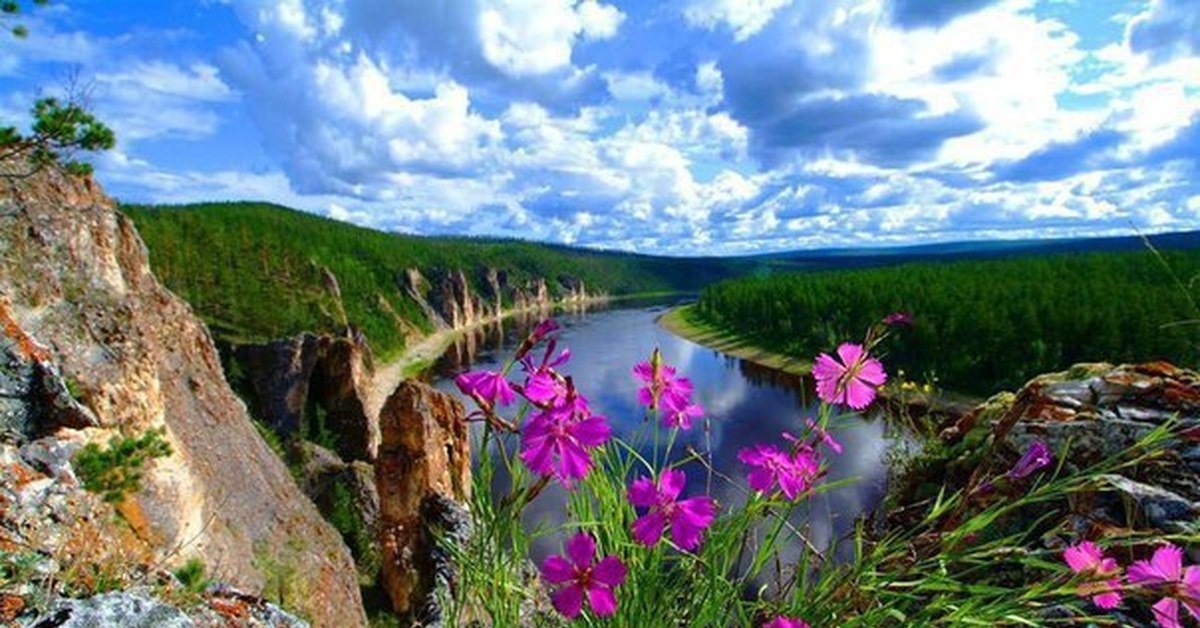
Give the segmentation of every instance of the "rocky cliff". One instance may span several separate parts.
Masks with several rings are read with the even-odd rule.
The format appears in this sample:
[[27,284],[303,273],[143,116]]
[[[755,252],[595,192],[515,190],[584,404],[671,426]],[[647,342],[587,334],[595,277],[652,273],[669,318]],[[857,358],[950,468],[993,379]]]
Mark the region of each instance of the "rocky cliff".
[[320,626],[360,626],[365,624],[353,563],[337,532],[325,523],[254,429],[241,402],[229,391],[209,333],[186,304],[162,287],[151,273],[144,246],[131,224],[90,179],[75,179],[49,171],[27,179],[0,179],[0,305],[5,315],[3,343],[37,354],[34,361],[58,368],[67,389],[92,417],[45,427],[60,435],[95,422],[70,438],[106,443],[112,434],[132,436],[161,427],[173,453],[154,462],[125,514],[136,534],[158,560],[172,562],[198,556],[216,577],[257,593],[270,583],[285,600]]
[[495,320],[507,314],[532,311],[546,311],[558,305],[570,305],[606,297],[601,293],[589,293],[583,281],[568,275],[559,276],[554,291],[543,277],[531,278],[518,285],[511,283],[508,271],[485,266],[477,269],[475,282],[471,280],[466,272],[460,269],[432,269],[424,271],[414,268],[406,269],[398,280],[404,294],[415,303],[432,326],[437,330],[460,329]]

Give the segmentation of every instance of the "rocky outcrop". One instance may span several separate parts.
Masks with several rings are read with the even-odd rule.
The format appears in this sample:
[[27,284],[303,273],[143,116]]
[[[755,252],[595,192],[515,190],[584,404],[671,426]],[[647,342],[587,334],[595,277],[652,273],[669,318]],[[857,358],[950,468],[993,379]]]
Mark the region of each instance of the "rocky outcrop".
[[290,614],[261,598],[249,595],[228,587],[215,587],[198,596],[197,604],[184,607],[157,597],[148,586],[137,590],[110,592],[83,599],[61,599],[56,601],[51,608],[39,616],[30,618],[22,624],[36,628],[49,625],[58,628],[208,628],[214,627],[277,628],[309,628],[309,623]]
[[410,379],[400,384],[387,401],[380,415],[382,441],[375,467],[380,496],[380,523],[383,555],[381,582],[396,612],[412,614],[428,623],[439,615],[433,601],[437,583],[452,581],[444,551],[437,546],[438,530],[452,538],[464,536],[469,528],[465,511],[454,503],[467,501],[470,490],[470,454],[464,408],[457,399]]
[[[1039,376],[1016,393],[1002,393],[963,417],[942,434],[950,444],[982,439],[1002,464],[1009,464],[1037,438],[1047,443],[1054,452],[1068,451],[1064,464],[1069,469],[1084,469],[1114,458],[1168,421],[1178,421],[1177,436],[1166,443],[1164,458],[1102,476],[1091,516],[1120,526],[1133,521],[1143,527],[1175,532],[1196,528],[1200,516],[1200,374],[1162,362],[1134,365],[1085,364],[1064,372]],[[988,466],[988,460],[974,460],[970,464]]]
[[541,277],[530,279],[519,285],[511,285],[508,271],[485,266],[477,268],[475,285],[481,286],[477,292],[472,289],[472,283],[463,271],[435,269],[428,271],[428,277],[418,269],[408,268],[400,275],[399,282],[403,293],[415,303],[432,326],[437,330],[460,329],[497,319],[511,313],[530,311],[545,311],[557,305],[568,305],[582,303],[604,295],[589,294],[582,280],[566,275],[558,276],[555,297],[545,279]]
[[352,551],[360,577],[364,581],[374,582],[378,574],[380,559],[379,534],[379,497],[375,482],[375,471],[373,465],[360,461],[345,462],[332,452],[310,443],[298,443],[292,455],[299,459],[301,471],[300,483],[303,490],[313,501],[326,519],[335,525]]
[[365,395],[374,368],[370,350],[361,334],[353,332],[344,336],[303,334],[262,344],[241,345],[234,349],[235,358],[240,362],[249,382],[248,394],[255,414],[278,434],[285,438],[299,434],[311,440],[316,439],[318,432],[324,431],[336,439],[337,453],[345,460],[373,461],[379,440],[377,422],[366,412]]
[[139,523],[133,526],[160,559],[201,558],[216,577],[249,591],[262,591],[269,575],[287,574],[288,601],[320,626],[362,626],[365,620],[350,554],[339,537],[295,485],[287,471],[254,429],[243,406],[226,384],[210,334],[186,304],[162,287],[150,272],[145,248],[132,225],[90,179],[69,178],[49,169],[31,178],[0,181],[0,298],[7,313],[3,344],[13,346],[25,343],[38,346],[61,373],[69,392],[89,409],[99,427],[78,432],[80,439],[105,442],[114,434],[136,435],[161,427],[173,453],[152,463],[141,491],[132,497]]

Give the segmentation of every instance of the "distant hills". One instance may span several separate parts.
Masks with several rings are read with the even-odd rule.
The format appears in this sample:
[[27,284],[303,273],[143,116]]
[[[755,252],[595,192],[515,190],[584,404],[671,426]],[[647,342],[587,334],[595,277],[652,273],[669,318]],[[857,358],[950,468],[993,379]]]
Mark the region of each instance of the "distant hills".
[[[526,286],[543,279],[553,299],[583,282],[589,294],[697,293],[706,286],[733,277],[795,271],[885,266],[914,261],[999,258],[1057,253],[1137,250],[1146,246],[1139,237],[1055,240],[985,241],[882,248],[845,248],[740,257],[661,257],[507,239],[459,237],[427,237],[375,231],[270,203],[229,202],[168,206],[124,205],[121,209],[134,220],[149,249],[154,273],[173,290],[185,298],[224,342],[255,342],[306,331],[331,331],[349,322],[363,330],[377,350],[386,356],[402,350],[407,339],[433,329],[426,310],[405,291],[404,280],[409,268],[430,276],[460,270],[477,293],[485,291],[488,271],[500,272],[511,286]],[[1163,249],[1200,248],[1200,231],[1150,236],[1153,243]],[[329,277],[337,280],[337,296],[330,290]]]

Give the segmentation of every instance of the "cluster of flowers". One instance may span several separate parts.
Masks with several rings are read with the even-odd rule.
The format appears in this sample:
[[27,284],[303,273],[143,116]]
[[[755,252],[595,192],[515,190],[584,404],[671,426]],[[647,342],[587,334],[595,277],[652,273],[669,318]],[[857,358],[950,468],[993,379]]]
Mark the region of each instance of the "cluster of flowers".
[[1182,628],[1179,617],[1181,603],[1196,620],[1200,620],[1200,564],[1183,568],[1183,549],[1168,543],[1158,547],[1149,560],[1139,560],[1130,565],[1123,578],[1116,559],[1104,556],[1103,551],[1092,542],[1086,541],[1067,548],[1062,555],[1070,570],[1090,580],[1076,589],[1081,597],[1090,597],[1094,604],[1103,609],[1113,609],[1121,604],[1124,592],[1136,590],[1162,597],[1150,607],[1157,622],[1163,628]]
[[[557,339],[549,336],[559,328],[551,319],[540,323],[519,347],[512,361],[501,371],[473,371],[455,379],[461,391],[475,400],[479,415],[496,429],[520,433],[522,464],[545,480],[554,478],[570,491],[594,466],[592,452],[612,438],[607,419],[592,412],[586,397],[577,391],[571,378],[558,370],[572,357],[568,349],[559,352]],[[642,475],[630,483],[626,497],[639,515],[631,527],[634,542],[654,548],[667,533],[674,547],[689,553],[701,545],[704,531],[715,521],[717,505],[711,497],[703,495],[680,499],[688,481],[684,471],[667,467],[654,477]],[[614,590],[626,580],[626,565],[612,554],[597,561],[596,538],[582,531],[566,541],[565,554],[549,556],[540,567],[545,580],[557,588],[551,597],[554,607],[567,618],[579,617],[585,601],[597,616],[613,615],[618,607]],[[784,431],[783,438],[792,444],[787,449],[765,444],[743,449],[737,458],[748,466],[747,483],[757,493],[774,494],[776,487],[789,501],[802,497],[823,474],[821,446],[840,454],[843,448],[822,426],[810,419],[806,422],[811,436],[805,441]],[[869,357],[862,345],[844,344],[837,350],[839,360],[821,353],[814,369],[819,397],[827,403],[861,409],[869,405],[886,378],[881,362]],[[665,362],[657,348],[648,360],[635,365],[632,373],[639,383],[638,403],[659,416],[663,428],[687,431],[705,410],[693,400],[693,384]],[[523,426],[508,423],[496,413],[498,407],[513,404],[519,395],[531,407]],[[766,625],[776,628],[809,628],[802,620],[780,616]],[[523,383],[509,382],[508,372],[519,363],[524,374]],[[548,341],[538,360],[532,352],[544,339]]]

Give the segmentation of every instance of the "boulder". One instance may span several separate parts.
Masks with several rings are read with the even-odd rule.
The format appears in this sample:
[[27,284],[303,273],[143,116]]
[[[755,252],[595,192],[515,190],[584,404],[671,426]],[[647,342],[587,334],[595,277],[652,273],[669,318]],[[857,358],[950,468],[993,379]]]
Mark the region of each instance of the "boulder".
[[438,582],[452,582],[452,575],[445,573],[449,566],[435,542],[435,529],[453,528],[453,534],[466,534],[459,523],[465,520],[464,509],[456,513],[452,502],[465,502],[470,496],[470,451],[464,407],[457,399],[419,382],[407,381],[401,383],[388,399],[380,415],[382,441],[375,467],[380,496],[380,522],[383,557],[381,580],[396,612],[428,619],[440,614],[430,603]]

